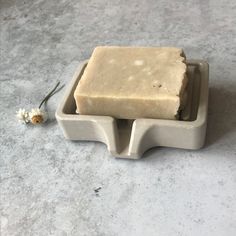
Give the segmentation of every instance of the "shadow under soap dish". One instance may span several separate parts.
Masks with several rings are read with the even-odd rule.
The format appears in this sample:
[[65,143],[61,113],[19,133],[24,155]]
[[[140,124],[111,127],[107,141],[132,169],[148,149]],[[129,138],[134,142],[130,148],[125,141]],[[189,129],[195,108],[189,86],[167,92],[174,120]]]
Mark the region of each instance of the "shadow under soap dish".
[[107,116],[80,115],[76,113],[76,106],[73,95],[79,81],[87,64],[87,61],[80,63],[75,73],[71,82],[68,86],[64,96],[56,111],[56,118],[63,131],[65,138],[72,140],[100,141],[106,144],[108,149],[113,156],[121,158],[137,159],[141,157],[145,151],[153,147],[159,146],[189,149],[199,149],[204,145],[205,139],[207,119],[208,101],[208,86],[209,68],[208,63],[202,60],[187,60],[187,70],[189,81],[187,88],[188,90],[188,99],[185,107],[180,116],[180,120],[170,120],[142,118],[134,120],[120,120]]

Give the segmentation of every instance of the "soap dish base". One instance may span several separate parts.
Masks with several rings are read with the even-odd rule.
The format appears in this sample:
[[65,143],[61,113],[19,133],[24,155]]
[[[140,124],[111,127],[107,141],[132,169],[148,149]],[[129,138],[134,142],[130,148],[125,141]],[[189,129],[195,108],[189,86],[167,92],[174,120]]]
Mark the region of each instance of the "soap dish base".
[[121,158],[136,159],[140,158],[144,152],[153,147],[159,146],[189,149],[200,149],[204,144],[206,131],[208,102],[208,88],[209,68],[208,63],[202,60],[188,60],[187,62],[189,75],[191,78],[189,85],[189,90],[190,98],[182,115],[183,120],[142,119],[130,120],[117,120],[112,117],[106,116],[81,115],[76,113],[76,107],[73,95],[79,80],[80,79],[87,64],[87,61],[80,63],[71,81],[66,90],[65,94],[56,111],[56,118],[66,138],[72,140],[100,141],[106,144],[108,149],[113,156]]

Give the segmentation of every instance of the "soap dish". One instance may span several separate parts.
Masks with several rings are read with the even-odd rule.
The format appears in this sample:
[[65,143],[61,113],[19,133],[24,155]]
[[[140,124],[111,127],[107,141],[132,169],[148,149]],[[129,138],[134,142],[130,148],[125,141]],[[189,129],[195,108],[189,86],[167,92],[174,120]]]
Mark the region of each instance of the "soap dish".
[[159,146],[189,149],[199,149],[204,145],[205,139],[207,119],[208,101],[208,86],[209,68],[208,63],[202,60],[187,60],[187,70],[189,81],[187,88],[188,90],[188,99],[185,108],[180,115],[180,120],[148,119],[144,118],[133,120],[122,120],[107,116],[80,115],[76,113],[76,105],[74,99],[73,94],[87,64],[87,61],[80,63],[74,75],[72,80],[68,86],[64,96],[56,111],[56,118],[63,132],[66,139],[73,140],[99,141],[105,143],[110,153],[114,156],[120,158],[137,159],[141,157],[145,151],[153,147]]

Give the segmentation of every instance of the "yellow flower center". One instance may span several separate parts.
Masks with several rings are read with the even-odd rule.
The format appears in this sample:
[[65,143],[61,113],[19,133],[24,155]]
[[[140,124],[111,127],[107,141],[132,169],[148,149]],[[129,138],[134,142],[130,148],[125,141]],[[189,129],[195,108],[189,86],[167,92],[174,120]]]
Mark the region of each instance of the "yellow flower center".
[[34,124],[39,124],[43,122],[43,118],[42,115],[36,115],[31,118],[31,122]]

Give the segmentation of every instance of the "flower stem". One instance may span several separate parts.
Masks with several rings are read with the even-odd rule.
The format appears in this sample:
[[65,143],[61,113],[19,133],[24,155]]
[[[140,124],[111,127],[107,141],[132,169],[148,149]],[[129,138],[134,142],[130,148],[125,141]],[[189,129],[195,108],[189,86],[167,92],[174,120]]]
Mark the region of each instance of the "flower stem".
[[48,101],[50,97],[54,95],[56,93],[54,93],[58,86],[59,86],[60,82],[59,81],[56,85],[48,94],[42,101],[39,106],[39,110],[43,104]]

